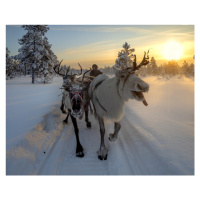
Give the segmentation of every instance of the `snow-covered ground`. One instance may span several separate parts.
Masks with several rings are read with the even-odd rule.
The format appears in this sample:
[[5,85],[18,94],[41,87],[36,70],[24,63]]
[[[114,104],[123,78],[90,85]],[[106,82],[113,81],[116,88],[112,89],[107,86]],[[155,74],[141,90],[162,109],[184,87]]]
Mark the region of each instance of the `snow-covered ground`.
[[169,80],[152,77],[148,77],[143,79],[150,84],[150,91],[145,96],[149,106],[145,107],[141,102],[131,101],[127,102],[125,115],[121,122],[122,126],[119,139],[113,143],[108,141],[108,134],[113,131],[113,124],[109,122],[106,123],[106,144],[109,150],[107,161],[100,161],[97,157],[96,153],[100,144],[100,139],[99,126],[93,115],[89,115],[92,123],[92,128],[88,129],[85,124],[84,120],[78,120],[80,135],[80,140],[84,148],[85,158],[79,158],[75,157],[75,148],[76,142],[72,124],[70,119],[68,125],[64,126],[61,121],[66,117],[61,112],[59,108],[61,98],[59,89],[62,83],[62,78],[55,78],[53,84],[45,85],[35,84],[31,84],[30,76],[6,81],[6,175],[30,175],[34,174],[43,175],[194,175],[194,80],[187,78],[180,78],[174,77]]

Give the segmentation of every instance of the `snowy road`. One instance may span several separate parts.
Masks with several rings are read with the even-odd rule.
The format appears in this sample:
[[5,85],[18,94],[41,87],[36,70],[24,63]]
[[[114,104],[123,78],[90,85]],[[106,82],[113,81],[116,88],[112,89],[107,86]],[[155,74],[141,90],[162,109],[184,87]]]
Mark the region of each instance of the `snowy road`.
[[115,142],[108,141],[108,134],[113,131],[113,124],[111,123],[106,124],[106,144],[109,150],[107,161],[100,161],[97,157],[96,153],[100,144],[100,136],[98,122],[95,120],[93,115],[90,116],[92,124],[92,128],[88,129],[85,125],[84,120],[79,120],[80,138],[82,144],[84,148],[85,156],[84,158],[79,158],[75,157],[75,149],[76,145],[75,136],[71,120],[69,120],[69,124],[65,126],[61,123],[65,116],[60,113],[59,105],[56,105],[54,109],[44,117],[44,120],[39,124],[22,140],[13,148],[7,152],[7,174],[27,174],[50,175],[155,175],[180,174],[185,172],[170,164],[170,163],[162,154],[162,146],[158,143],[150,132],[146,132],[140,127],[136,127],[130,122],[128,113],[127,112],[122,121],[122,127],[119,139]]
[[[78,120],[80,135],[80,140],[84,149],[85,156],[82,158],[76,158],[75,153],[76,143],[75,136],[71,120],[69,120],[69,124],[64,126],[62,123],[65,117],[59,109],[59,102],[53,104],[52,109],[44,116],[42,121],[35,126],[35,128],[22,136],[14,143],[7,148],[6,159],[6,174],[9,175],[194,175],[194,140],[193,107],[192,103],[193,99],[190,97],[180,104],[180,100],[184,94],[186,89],[188,94],[193,94],[193,83],[185,89],[185,81],[177,81],[180,93],[176,90],[172,90],[171,85],[175,85],[173,80],[170,82],[161,82],[159,86],[155,81],[151,83],[152,92],[147,98],[150,106],[144,107],[141,102],[131,101],[126,105],[125,115],[121,122],[122,126],[120,131],[118,140],[115,142],[109,142],[108,137],[109,133],[113,132],[114,124],[107,122],[105,126],[106,128],[105,142],[108,149],[108,158],[105,162],[99,160],[96,153],[100,145],[100,139],[99,126],[93,115],[89,115],[92,123],[92,128],[87,128],[84,120]],[[170,91],[177,94],[177,101],[168,101],[169,107],[165,105],[166,103],[165,99],[169,100]],[[157,95],[160,90],[159,97],[160,101],[152,97],[156,91]],[[164,87],[170,89],[169,91],[161,92]]]

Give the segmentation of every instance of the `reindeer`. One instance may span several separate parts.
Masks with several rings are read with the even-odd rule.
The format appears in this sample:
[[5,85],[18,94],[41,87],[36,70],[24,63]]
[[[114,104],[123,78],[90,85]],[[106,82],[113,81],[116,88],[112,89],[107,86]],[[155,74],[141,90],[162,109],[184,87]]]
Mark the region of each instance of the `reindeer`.
[[81,69],[81,73],[79,74],[74,74],[69,75],[68,73],[70,69],[70,65],[67,69],[65,74],[61,73],[60,70],[61,61],[59,64],[54,67],[54,71],[58,74],[63,77],[63,84],[61,89],[64,89],[62,99],[62,103],[60,108],[63,113],[66,113],[64,107],[66,107],[68,112],[66,119],[62,122],[65,124],[69,123],[68,122],[68,118],[70,115],[73,124],[76,137],[76,144],[77,142],[76,149],[76,156],[79,157],[84,157],[84,151],[79,139],[79,131],[76,118],[79,117],[81,119],[85,111],[85,119],[87,128],[91,127],[91,123],[88,118],[88,114],[89,98],[87,90],[88,90],[89,85],[92,80],[91,79],[87,79],[85,78],[85,74],[91,70],[86,71],[82,76],[82,68],[79,63],[79,65]]
[[115,77],[110,78],[104,74],[100,75],[93,80],[90,85],[89,90],[89,95],[94,106],[99,123],[100,127],[100,132],[101,138],[100,147],[97,153],[100,160],[106,160],[107,158],[108,151],[105,145],[104,141],[105,129],[104,122],[104,118],[108,118],[114,122],[114,133],[109,133],[109,139],[112,143],[117,140],[119,131],[121,127],[120,122],[124,114],[125,103],[130,99],[134,99],[138,101],[142,101],[145,106],[148,105],[144,97],[143,92],[148,92],[149,88],[149,85],[136,75],[135,71],[139,69],[140,67],[149,63],[149,59],[148,52],[146,58],[146,51],[142,61],[137,67],[136,59],[136,55],[132,67],[125,68],[123,69],[119,69],[114,66],[115,72]]

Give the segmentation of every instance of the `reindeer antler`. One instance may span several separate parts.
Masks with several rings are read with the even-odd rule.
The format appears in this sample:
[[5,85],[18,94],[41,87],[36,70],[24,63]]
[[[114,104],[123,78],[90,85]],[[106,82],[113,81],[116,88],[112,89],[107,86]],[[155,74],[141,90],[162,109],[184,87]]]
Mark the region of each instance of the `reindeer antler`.
[[70,70],[70,65],[67,69],[65,76],[66,75],[67,75]]
[[82,75],[82,68],[80,64],[78,62],[78,66],[79,65],[81,69],[81,73],[79,74],[73,74],[72,76],[74,80],[75,76],[80,75]]
[[[59,64],[54,66],[53,68],[55,72],[56,73],[61,76],[65,76],[65,75],[60,73],[60,66],[63,60],[61,60]],[[57,67],[57,72],[56,70]]]
[[[63,77],[67,75],[70,70],[70,66],[68,67],[65,74],[60,73],[60,66],[63,60],[61,60],[59,64],[54,66],[53,68],[55,73],[56,73],[61,76],[63,76]],[[57,72],[56,70],[57,67]]]
[[85,74],[89,72],[90,71],[92,70],[90,69],[91,70],[86,70],[88,71],[84,72],[82,79],[82,83],[84,80]]
[[82,68],[80,64],[78,62],[79,67],[80,65],[81,70],[81,74],[78,75],[81,75],[82,73]]
[[148,49],[147,56],[146,58],[146,52],[144,52],[144,56],[142,61],[137,67],[136,60],[136,54],[135,57],[135,62],[133,62],[133,71],[135,71],[142,67],[143,65],[147,65],[149,62],[149,54],[148,56],[149,51]]

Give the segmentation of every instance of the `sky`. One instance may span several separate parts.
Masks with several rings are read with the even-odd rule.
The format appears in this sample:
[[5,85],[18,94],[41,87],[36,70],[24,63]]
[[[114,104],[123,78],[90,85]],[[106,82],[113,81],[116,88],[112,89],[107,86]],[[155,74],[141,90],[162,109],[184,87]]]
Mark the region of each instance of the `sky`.
[[[138,63],[141,62],[144,52],[150,50],[149,56],[155,58],[158,65],[169,61],[169,59],[164,55],[166,51],[166,45],[171,41],[175,42],[179,44],[181,57],[177,61],[181,64],[185,60],[190,63],[193,63],[194,51],[194,25],[48,25],[50,29],[46,34],[50,44],[52,44],[52,49],[58,58],[58,60],[63,60],[63,64],[69,65],[72,67],[78,67],[79,62],[83,68],[90,68],[94,63],[101,67],[108,66],[112,67],[117,59],[118,53],[122,49],[122,45],[126,42],[133,48],[134,48]],[[6,25],[6,46],[10,50],[10,55],[17,55],[20,47],[18,40],[27,32],[19,25]],[[175,47],[170,47],[173,49],[167,49],[168,51],[172,52],[173,50],[178,51]]]

